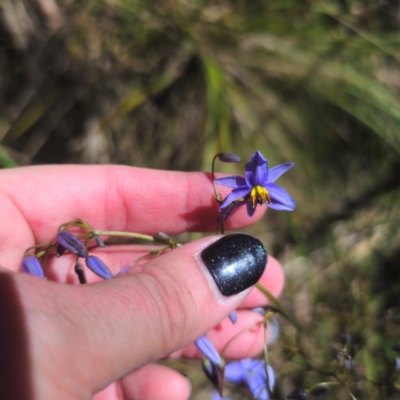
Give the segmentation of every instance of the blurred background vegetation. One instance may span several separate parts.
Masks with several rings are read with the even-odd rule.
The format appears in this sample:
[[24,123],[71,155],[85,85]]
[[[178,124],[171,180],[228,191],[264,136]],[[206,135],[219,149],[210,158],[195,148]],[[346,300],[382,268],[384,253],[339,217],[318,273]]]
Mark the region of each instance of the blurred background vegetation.
[[[351,388],[357,398],[398,399],[395,364],[400,320],[399,296],[400,292],[400,214],[398,203],[400,188],[400,3],[395,0],[279,0],[273,1],[213,0],[0,0],[0,166],[4,168],[20,165],[51,163],[115,163],[177,170],[209,170],[214,153],[230,150],[246,160],[258,148],[273,165],[294,160],[296,166],[279,181],[294,197],[298,205],[294,213],[270,212],[252,231],[283,264],[288,278],[283,303],[305,328],[297,337],[290,326],[283,323],[279,342],[272,350],[271,363],[281,376],[276,398],[283,398],[296,386],[309,387],[319,382],[337,382],[338,363],[331,345],[340,346],[340,334],[352,334],[351,356],[356,367],[343,372],[345,380],[364,383]],[[331,391],[331,398],[350,398],[346,390]],[[243,166],[220,166],[222,170],[241,174]],[[205,396],[201,385],[195,385],[195,399]]]

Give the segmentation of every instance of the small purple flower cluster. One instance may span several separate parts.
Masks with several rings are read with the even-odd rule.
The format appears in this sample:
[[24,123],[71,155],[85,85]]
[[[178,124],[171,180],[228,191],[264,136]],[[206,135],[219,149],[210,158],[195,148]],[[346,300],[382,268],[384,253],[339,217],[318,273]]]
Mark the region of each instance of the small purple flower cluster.
[[224,359],[220,355],[211,342],[206,336],[201,336],[195,343],[202,355],[202,366],[206,375],[213,384],[217,390],[213,394],[212,399],[230,399],[223,397],[223,385],[225,380],[230,383],[237,384],[246,384],[255,400],[269,400],[270,396],[274,389],[275,383],[275,373],[270,365],[267,365],[264,360],[247,358],[237,361],[231,362],[226,364]]
[[[112,279],[113,275],[105,263],[98,257],[94,255],[89,255],[86,245],[75,235],[65,229],[57,234],[56,249],[56,256],[59,257],[63,255],[67,251],[77,256],[76,270],[82,284],[87,282],[80,264],[78,264],[78,258],[84,258],[87,267],[94,273],[103,279]],[[24,272],[41,278],[45,278],[44,271],[40,262],[36,256],[28,254],[24,258],[22,264],[22,268]],[[105,245],[99,236],[93,236],[98,246],[105,247]]]
[[[50,253],[55,251],[57,257],[61,257],[66,251],[76,256],[75,267],[75,271],[81,284],[87,283],[85,273],[83,266],[79,263],[79,259],[83,258],[88,268],[96,275],[105,280],[112,279],[114,276],[108,267],[99,257],[88,253],[88,248],[90,243],[90,248],[99,247],[104,248],[105,244],[99,235],[114,238],[112,244],[125,243],[126,239],[133,240],[150,241],[154,243],[162,244],[166,247],[150,250],[148,254],[140,258],[158,256],[169,250],[176,248],[181,245],[172,240],[169,236],[161,232],[154,236],[131,232],[120,232],[96,230],[87,222],[78,218],[60,225],[55,242],[38,244],[31,247],[26,250],[22,263],[22,271],[36,277],[45,278],[43,266],[46,262]],[[117,274],[120,275],[126,273],[138,259],[123,269]],[[77,233],[72,233],[67,229],[69,228],[78,229]],[[119,240],[121,237],[125,239]]]

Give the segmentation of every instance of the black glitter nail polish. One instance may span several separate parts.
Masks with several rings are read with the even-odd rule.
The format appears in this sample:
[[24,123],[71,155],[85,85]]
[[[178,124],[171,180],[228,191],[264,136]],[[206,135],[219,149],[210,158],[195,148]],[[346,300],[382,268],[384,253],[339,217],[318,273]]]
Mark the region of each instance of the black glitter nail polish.
[[262,243],[258,239],[246,234],[237,233],[225,236],[204,249],[201,254],[201,258],[213,277],[221,293],[225,296],[230,296],[239,293],[253,285],[258,281],[265,270],[268,254]]

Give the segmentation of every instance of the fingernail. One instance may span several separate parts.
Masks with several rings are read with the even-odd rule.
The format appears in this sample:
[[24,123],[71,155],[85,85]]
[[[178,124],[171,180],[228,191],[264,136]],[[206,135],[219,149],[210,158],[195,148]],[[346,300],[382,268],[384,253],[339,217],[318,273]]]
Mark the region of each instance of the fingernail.
[[225,236],[213,243],[202,251],[201,258],[211,274],[216,284],[222,295],[227,296],[231,296],[241,292],[255,284],[260,278],[265,270],[268,254],[262,243],[258,239],[246,234],[237,233]]

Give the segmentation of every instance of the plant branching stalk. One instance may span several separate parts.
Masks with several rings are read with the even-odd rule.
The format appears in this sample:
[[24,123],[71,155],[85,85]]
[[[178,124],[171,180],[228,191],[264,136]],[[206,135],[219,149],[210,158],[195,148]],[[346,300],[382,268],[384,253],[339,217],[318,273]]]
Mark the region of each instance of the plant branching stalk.
[[215,182],[215,161],[220,155],[221,154],[216,154],[213,159],[212,164],[212,178],[214,190],[214,197],[216,201],[220,204],[222,203],[222,199],[221,196],[217,190],[217,188]]
[[294,318],[289,315],[280,303],[263,285],[258,282],[257,282],[255,286],[272,302],[277,309],[279,313],[289,321],[296,329],[301,330],[302,328],[299,324]]
[[130,232],[115,231],[111,231],[93,230],[93,234],[96,235],[100,236],[100,235],[104,236],[117,237],[125,237],[132,238],[149,241],[155,241],[155,239],[153,236],[149,235],[142,234]]

